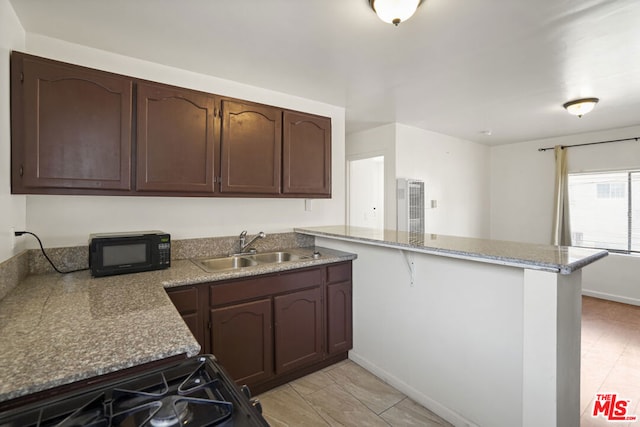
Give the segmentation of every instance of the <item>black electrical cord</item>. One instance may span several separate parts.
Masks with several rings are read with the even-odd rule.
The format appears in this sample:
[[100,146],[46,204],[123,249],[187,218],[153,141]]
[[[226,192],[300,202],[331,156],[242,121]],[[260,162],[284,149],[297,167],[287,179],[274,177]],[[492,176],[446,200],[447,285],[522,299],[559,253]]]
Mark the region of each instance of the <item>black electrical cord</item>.
[[88,270],[88,268],[84,268],[67,271],[62,271],[57,268],[49,257],[46,253],[42,243],[39,237],[35,234],[31,232],[27,231],[15,231],[15,236],[21,236],[26,234],[32,235],[38,242],[43,255],[54,269],[57,272],[61,274],[67,274],[80,271]]

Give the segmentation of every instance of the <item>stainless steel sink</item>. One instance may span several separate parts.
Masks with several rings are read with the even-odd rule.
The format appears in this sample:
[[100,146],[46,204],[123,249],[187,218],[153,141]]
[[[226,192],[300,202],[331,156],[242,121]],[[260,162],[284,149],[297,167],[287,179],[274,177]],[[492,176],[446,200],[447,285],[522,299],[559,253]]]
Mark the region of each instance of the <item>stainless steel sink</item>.
[[305,258],[298,255],[287,252],[272,252],[249,255],[236,255],[218,258],[200,259],[193,259],[192,261],[205,270],[209,272],[213,272],[239,269],[264,264],[272,264],[298,260]]
[[300,259],[300,257],[294,254],[287,252],[272,252],[270,253],[265,253],[252,255],[246,258],[257,261],[259,263],[278,263],[290,261],[294,261]]
[[194,262],[207,271],[213,271],[232,270],[247,267],[254,266],[258,264],[256,261],[248,258],[235,256],[230,257],[194,260]]

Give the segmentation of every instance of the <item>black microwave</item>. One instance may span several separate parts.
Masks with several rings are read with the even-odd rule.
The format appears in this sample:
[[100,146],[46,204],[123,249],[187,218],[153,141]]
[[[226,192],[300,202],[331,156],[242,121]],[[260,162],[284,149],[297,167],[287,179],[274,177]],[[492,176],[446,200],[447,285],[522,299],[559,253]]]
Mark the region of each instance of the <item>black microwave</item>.
[[96,277],[163,269],[170,267],[171,261],[171,243],[170,234],[159,231],[143,231],[139,232],[91,234],[89,241],[89,265],[92,276]]

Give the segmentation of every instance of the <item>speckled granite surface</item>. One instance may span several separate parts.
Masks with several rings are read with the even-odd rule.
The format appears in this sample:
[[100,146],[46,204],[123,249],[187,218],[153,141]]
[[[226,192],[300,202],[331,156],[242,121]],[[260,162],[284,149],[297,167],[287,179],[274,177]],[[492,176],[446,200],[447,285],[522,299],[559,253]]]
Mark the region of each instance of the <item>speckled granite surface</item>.
[[[207,257],[222,257],[239,251],[239,236],[228,236],[226,237],[221,237],[177,240],[172,242],[172,260],[177,260]],[[309,247],[314,245],[314,238],[306,235],[291,232],[289,233],[279,233],[269,234],[264,238],[256,240],[251,246],[260,252],[265,252],[279,250],[284,248],[305,247]],[[256,233],[247,235],[247,241],[253,237]]]
[[[77,246],[73,247],[45,248],[47,254],[57,268],[63,271],[70,271],[88,268],[88,246]],[[50,264],[42,254],[41,249],[29,249],[29,274],[42,274],[55,272]]]
[[[286,251],[298,256],[298,260],[280,263],[268,264],[259,264],[255,266],[245,267],[241,269],[212,272],[208,272],[190,260],[175,261],[169,270],[144,273],[151,276],[157,275],[165,288],[185,285],[218,281],[241,277],[247,277],[306,267],[356,259],[356,255],[326,248],[309,247],[305,248],[291,248]],[[317,251],[322,255],[317,260],[312,257],[313,251]]]
[[[220,257],[239,251],[239,245],[238,236],[227,236],[223,237],[212,237],[188,239],[173,240],[171,251],[172,261],[177,260],[206,257]],[[88,245],[82,246],[45,248],[47,254],[58,268],[65,271],[88,268]],[[288,233],[280,233],[268,234],[265,238],[257,240],[252,246],[260,252],[279,250],[283,248],[304,247],[314,246],[314,238],[303,234],[290,232]],[[28,253],[28,259],[29,273],[34,274],[52,273],[54,270],[39,249],[30,249]],[[250,233],[248,239],[254,236]]]
[[296,232],[316,236],[390,247],[443,256],[472,260],[476,261],[565,274],[569,274],[608,255],[608,251],[571,247],[564,247],[472,238],[430,234],[418,235],[392,230],[379,230],[359,227],[339,226],[323,226],[325,227],[295,228]]
[[124,280],[113,277],[99,280],[93,279],[87,271],[66,275],[51,274],[29,276],[0,302],[0,401],[117,370],[183,353],[195,356],[200,348],[160,284],[131,277]]
[[[176,260],[169,269],[165,270],[100,278],[92,278],[87,270],[62,276],[56,273],[28,276],[0,302],[0,402],[5,400],[182,353],[193,355],[198,353],[199,346],[165,292],[164,288],[196,283],[213,282],[230,278],[255,275],[347,260],[355,259],[355,255],[317,247],[322,255],[320,259],[309,258],[280,264],[260,265],[236,271],[208,273],[189,260]],[[310,256],[316,247],[290,249],[299,256]]]
[[23,252],[1,263],[0,264],[0,301],[27,276],[29,270],[28,263],[28,251],[23,251]]

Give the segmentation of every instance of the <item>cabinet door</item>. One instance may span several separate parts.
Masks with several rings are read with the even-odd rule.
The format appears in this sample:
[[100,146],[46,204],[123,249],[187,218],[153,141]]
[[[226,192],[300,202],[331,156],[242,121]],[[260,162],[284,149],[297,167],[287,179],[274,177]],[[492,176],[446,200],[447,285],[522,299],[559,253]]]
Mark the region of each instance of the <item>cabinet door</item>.
[[206,352],[203,311],[200,308],[200,302],[205,298],[199,294],[202,288],[193,286],[181,287],[174,289],[167,289],[167,294],[189,328],[201,347],[201,354]]
[[284,128],[283,151],[283,194],[300,194],[326,197],[331,195],[331,119],[297,112],[285,111],[283,123]]
[[282,134],[282,110],[272,107],[225,100],[222,103],[221,158],[221,191],[232,193],[280,194]]
[[347,351],[352,348],[352,284],[350,281],[327,285],[327,329],[328,353],[333,354]]
[[131,186],[131,128],[132,106],[132,80],[122,76],[13,52],[12,57],[12,123],[13,127],[12,144],[14,177],[13,192],[29,192],[27,188],[41,188],[111,190],[129,190]]
[[212,193],[214,189],[214,165],[217,158],[214,141],[214,113],[215,99],[212,95],[180,88],[157,84],[139,83],[137,90],[137,190],[161,191],[198,192]]
[[322,287],[314,288],[274,297],[275,337],[275,359],[276,373],[280,374],[322,359],[323,355],[323,309]]
[[273,374],[273,353],[271,299],[265,299],[211,310],[211,319],[212,325],[211,332],[212,352],[238,384],[250,384],[271,378]]

